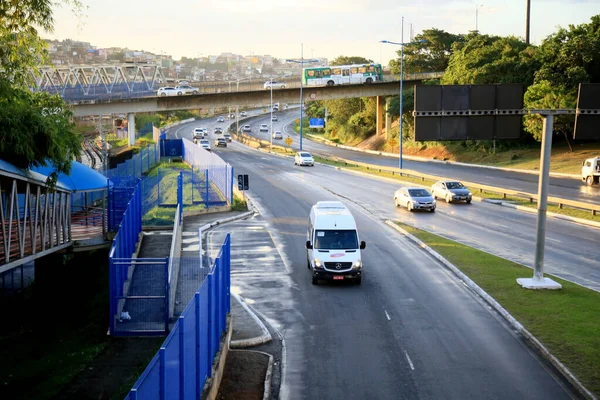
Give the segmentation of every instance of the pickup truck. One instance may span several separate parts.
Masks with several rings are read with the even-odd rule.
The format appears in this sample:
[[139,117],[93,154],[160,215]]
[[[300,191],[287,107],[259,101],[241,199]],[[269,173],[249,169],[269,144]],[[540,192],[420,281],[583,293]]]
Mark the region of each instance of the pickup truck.
[[590,186],[594,184],[598,184],[600,177],[600,156],[596,157],[590,158],[582,162],[581,178],[583,182]]

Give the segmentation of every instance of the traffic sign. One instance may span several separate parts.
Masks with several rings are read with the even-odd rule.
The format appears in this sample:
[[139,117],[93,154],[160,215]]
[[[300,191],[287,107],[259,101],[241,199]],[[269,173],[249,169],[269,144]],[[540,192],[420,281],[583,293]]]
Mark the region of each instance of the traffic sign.
[[309,97],[311,98],[309,99],[315,100],[317,96],[315,92],[311,92]]
[[301,121],[298,119],[296,119],[295,122],[297,124]]
[[293,142],[292,138],[288,136],[285,140],[286,145],[291,146],[291,145]]
[[238,177],[238,190],[242,191],[247,190],[249,190],[249,182],[248,175],[246,174],[239,174]]

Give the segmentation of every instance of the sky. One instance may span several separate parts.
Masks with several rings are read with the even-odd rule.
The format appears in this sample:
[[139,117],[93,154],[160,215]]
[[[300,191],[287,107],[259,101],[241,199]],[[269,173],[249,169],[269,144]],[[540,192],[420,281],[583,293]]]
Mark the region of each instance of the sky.
[[[415,34],[433,27],[454,33],[465,33],[475,29],[477,5],[479,31],[486,34],[525,36],[526,0],[480,0],[476,1],[450,0],[301,0],[195,0],[81,0],[87,7],[84,18],[78,20],[66,6],[55,9],[55,31],[42,36],[51,39],[71,39],[89,42],[96,47],[122,47],[172,55],[175,59],[213,55],[228,52],[244,55],[271,55],[278,58],[300,58],[302,46],[305,58],[315,57],[362,56],[385,64],[396,56],[397,46],[378,43],[382,40],[401,42],[401,19],[404,15],[404,41],[409,41],[410,23]],[[600,0],[531,0],[531,41],[537,45],[559,26],[587,23],[593,15],[600,14]]]

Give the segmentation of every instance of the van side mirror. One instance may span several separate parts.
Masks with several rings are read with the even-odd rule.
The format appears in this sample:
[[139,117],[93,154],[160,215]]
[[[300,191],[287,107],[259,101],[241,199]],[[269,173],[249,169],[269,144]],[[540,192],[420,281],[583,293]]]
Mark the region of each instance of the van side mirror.
[[585,165],[585,161],[583,161],[582,164],[583,167]]
[[313,247],[310,241],[306,241],[306,248],[308,249],[312,249]]
[[361,250],[366,248],[366,243],[365,241],[361,241],[360,246],[360,248]]

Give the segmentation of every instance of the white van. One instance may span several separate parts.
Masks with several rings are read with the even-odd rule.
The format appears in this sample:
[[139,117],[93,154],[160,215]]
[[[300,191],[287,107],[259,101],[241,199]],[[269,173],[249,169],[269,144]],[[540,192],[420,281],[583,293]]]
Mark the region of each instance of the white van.
[[348,208],[340,201],[321,201],[312,206],[309,218],[306,244],[307,252],[307,264],[312,273],[312,283],[317,284],[319,280],[353,280],[356,284],[361,284],[362,272],[361,250],[367,246],[364,241],[360,242],[355,220]]

